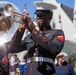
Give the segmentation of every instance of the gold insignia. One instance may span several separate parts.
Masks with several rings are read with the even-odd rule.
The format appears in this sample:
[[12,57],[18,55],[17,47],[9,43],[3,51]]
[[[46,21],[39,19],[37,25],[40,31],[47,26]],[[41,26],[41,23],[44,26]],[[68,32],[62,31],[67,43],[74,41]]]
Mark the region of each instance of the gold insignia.
[[38,6],[41,4],[38,2],[37,1],[35,5]]

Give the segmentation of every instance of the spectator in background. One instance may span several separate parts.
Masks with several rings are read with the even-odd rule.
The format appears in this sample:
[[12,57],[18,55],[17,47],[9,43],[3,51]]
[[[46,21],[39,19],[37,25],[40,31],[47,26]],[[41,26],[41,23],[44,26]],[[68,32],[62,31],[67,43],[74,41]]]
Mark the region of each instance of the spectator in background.
[[65,60],[65,56],[67,56],[67,54],[63,52],[59,53],[56,57],[57,61],[57,64],[55,64],[56,75],[75,75],[74,69],[73,69],[72,65]]
[[9,63],[8,58],[6,52],[6,50],[4,49],[5,48],[0,46],[0,75],[9,75]]
[[26,62],[23,58],[20,63],[20,70],[22,75],[23,75],[24,72],[26,68]]
[[15,54],[13,55],[14,59],[14,64],[13,68],[14,66],[14,70],[15,72],[18,67],[19,69],[19,65],[20,61],[18,57],[17,58],[17,54]]

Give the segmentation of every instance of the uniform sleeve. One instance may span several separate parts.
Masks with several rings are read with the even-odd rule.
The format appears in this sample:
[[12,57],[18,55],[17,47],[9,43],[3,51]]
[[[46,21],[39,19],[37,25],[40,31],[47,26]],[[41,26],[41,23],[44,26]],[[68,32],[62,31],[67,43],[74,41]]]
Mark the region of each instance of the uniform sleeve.
[[20,52],[24,50],[26,50],[26,43],[25,43],[23,39],[22,41],[22,39],[24,32],[25,31],[21,32],[17,32],[19,31],[17,30],[12,38],[9,49],[8,50],[8,54],[9,52],[12,53],[16,53]]
[[[65,39],[64,34],[62,30],[57,30],[59,31],[55,33],[54,36],[51,37],[51,34],[47,37],[42,33],[36,30],[34,32],[33,30],[32,36],[33,40],[39,44],[41,46],[52,53],[52,54],[56,55],[62,50],[64,43]],[[49,38],[48,39],[48,37],[49,37]]]

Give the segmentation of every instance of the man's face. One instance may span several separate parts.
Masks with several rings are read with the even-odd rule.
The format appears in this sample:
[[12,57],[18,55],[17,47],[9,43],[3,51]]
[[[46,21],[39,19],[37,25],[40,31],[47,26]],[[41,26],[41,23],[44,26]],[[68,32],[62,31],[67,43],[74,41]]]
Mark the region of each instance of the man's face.
[[63,63],[65,60],[64,56],[63,55],[58,57],[58,61]]
[[47,23],[49,19],[48,14],[37,14],[37,22],[39,26],[40,27],[41,27],[46,24],[47,24]]

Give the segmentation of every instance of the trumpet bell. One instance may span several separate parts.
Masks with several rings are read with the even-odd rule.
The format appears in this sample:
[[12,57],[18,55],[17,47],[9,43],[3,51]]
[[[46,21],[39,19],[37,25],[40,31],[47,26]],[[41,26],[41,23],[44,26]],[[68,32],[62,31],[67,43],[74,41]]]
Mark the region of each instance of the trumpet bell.
[[10,18],[6,17],[2,17],[1,19],[0,17],[0,33],[3,33],[9,31],[11,29],[12,21]]
[[7,4],[4,9],[4,12],[5,16],[11,16],[13,13],[14,8],[13,7],[11,4]]

